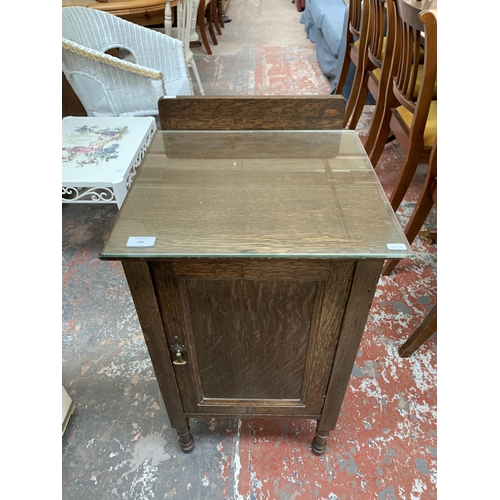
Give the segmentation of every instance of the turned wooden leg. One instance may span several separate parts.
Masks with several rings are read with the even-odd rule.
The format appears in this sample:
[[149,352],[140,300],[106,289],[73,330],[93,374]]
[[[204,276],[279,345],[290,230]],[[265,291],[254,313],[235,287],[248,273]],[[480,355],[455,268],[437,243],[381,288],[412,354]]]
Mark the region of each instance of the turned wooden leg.
[[316,434],[312,441],[311,448],[314,454],[318,455],[322,455],[326,449],[327,441],[328,436],[330,432],[328,431],[322,431],[320,432],[317,427]]
[[188,427],[184,429],[175,429],[179,437],[179,443],[181,448],[184,452],[188,453],[192,451],[194,447],[194,441],[193,437],[190,432],[190,428],[188,424]]

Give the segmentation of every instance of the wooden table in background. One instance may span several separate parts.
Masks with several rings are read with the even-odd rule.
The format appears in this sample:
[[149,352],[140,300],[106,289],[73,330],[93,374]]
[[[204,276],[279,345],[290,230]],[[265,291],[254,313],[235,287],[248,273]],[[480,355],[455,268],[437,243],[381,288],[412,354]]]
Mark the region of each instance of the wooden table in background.
[[410,7],[410,11],[415,18],[413,22],[414,25],[418,25],[419,23],[418,17],[421,12],[427,10],[431,10],[437,13],[437,8],[438,0],[404,0],[402,1]]
[[[177,0],[164,1],[158,0],[109,0],[106,2],[99,2],[95,0],[62,0],[62,7],[75,6],[81,6],[104,11],[126,20],[142,26],[148,26],[165,25],[165,32],[168,36],[172,34],[172,16],[171,9],[177,6]],[[190,39],[192,43],[200,40],[196,31],[196,21],[198,13],[199,0],[193,0],[193,15]]]
[[62,7],[73,6],[80,6],[92,8],[105,11],[136,24],[144,26],[151,26],[164,24],[166,0],[109,0],[105,3],[92,0],[62,0]]

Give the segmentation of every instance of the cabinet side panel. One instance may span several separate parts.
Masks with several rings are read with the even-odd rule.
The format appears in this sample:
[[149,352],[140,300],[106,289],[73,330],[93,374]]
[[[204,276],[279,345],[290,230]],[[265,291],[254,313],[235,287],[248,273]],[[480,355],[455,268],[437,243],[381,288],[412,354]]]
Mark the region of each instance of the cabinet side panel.
[[360,261],[356,263],[352,285],[342,324],[333,362],[333,366],[321,419],[318,424],[318,432],[327,432],[334,429],[351,374],[368,316],[384,260],[379,261]]
[[190,307],[192,332],[195,343],[203,398],[270,399],[300,399],[302,382],[313,313],[316,282],[311,281],[255,280],[209,280],[187,279],[185,283]]
[[172,428],[183,429],[187,425],[173,368],[170,362],[170,355],[157,300],[149,269],[148,263],[144,261],[123,261],[122,263],[146,343]]
[[315,321],[312,329],[311,340],[308,351],[302,399],[311,409],[320,412],[323,406],[338,338],[340,333],[346,304],[348,299],[351,282],[355,267],[355,262],[330,262],[330,277],[321,283],[316,301]]

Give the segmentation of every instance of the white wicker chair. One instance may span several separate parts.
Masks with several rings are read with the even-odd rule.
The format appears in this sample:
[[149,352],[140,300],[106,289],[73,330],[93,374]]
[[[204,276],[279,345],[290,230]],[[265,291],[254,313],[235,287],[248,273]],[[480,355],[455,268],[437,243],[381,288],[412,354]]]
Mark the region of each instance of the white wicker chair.
[[[89,116],[158,116],[158,99],[165,95],[193,95],[192,85],[188,75],[182,42],[159,32],[131,23],[109,13],[84,7],[63,7],[62,12],[62,36],[63,72],[77,95]],[[116,48],[124,49],[133,55],[134,63],[114,57],[104,52]]]

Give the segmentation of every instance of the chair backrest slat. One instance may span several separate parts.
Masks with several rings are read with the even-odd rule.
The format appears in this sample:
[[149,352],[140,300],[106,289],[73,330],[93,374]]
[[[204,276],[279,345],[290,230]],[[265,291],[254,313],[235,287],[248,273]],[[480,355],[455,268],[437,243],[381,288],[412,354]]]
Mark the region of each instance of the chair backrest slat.
[[369,0],[369,4],[370,12],[367,51],[368,57],[375,67],[381,68],[385,49],[387,44],[386,40],[389,36],[386,18],[386,0]]
[[358,38],[360,37],[362,21],[362,0],[349,0],[348,24],[348,28],[353,35]]

